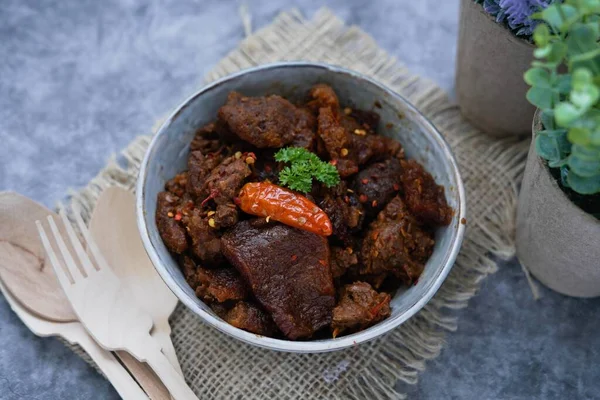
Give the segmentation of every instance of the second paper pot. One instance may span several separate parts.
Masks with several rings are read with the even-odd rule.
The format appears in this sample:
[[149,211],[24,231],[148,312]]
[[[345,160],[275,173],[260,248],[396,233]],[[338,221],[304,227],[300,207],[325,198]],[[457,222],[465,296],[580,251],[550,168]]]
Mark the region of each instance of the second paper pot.
[[[600,297],[600,221],[576,206],[564,193],[544,162],[538,155],[535,148],[535,141],[532,140],[518,204],[516,241],[518,259],[543,284],[560,293],[577,297]],[[541,128],[541,123],[536,113],[534,133]]]

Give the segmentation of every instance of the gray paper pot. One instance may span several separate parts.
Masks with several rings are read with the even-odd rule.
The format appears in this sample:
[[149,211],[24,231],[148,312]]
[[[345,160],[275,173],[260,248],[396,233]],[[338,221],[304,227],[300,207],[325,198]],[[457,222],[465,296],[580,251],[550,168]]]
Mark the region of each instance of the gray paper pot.
[[[524,178],[519,199],[517,221],[517,255],[520,261],[537,279],[550,288],[563,294],[579,297],[593,297],[600,296],[600,221],[583,211],[569,200],[551,175],[546,165],[536,152],[534,142],[531,143]],[[537,114],[533,127],[534,133],[542,127]]]
[[533,56],[534,46],[526,41],[518,38],[487,14],[480,5],[471,0],[461,0],[456,82],[456,95],[462,113],[475,127],[494,136],[527,135],[531,128],[531,122],[535,109],[526,99],[527,86],[523,79],[523,75],[530,66]]

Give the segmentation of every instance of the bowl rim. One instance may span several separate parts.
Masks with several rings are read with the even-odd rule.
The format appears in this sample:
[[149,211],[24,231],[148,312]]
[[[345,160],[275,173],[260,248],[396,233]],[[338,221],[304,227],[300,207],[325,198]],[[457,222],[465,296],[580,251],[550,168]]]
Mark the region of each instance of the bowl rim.
[[[457,163],[448,143],[434,125],[411,103],[405,98],[386,86],[358,72],[324,63],[297,61],[264,64],[242,70],[219,79],[201,88],[181,103],[162,124],[152,139],[142,160],[136,185],[136,214],[138,229],[147,253],[155,268],[165,283],[180,301],[209,325],[230,336],[252,345],[272,350],[305,353],[315,353],[339,350],[372,340],[390,331],[406,321],[422,309],[438,290],[450,271],[461,247],[466,226],[462,222],[466,215],[466,202],[464,186]],[[272,338],[251,333],[235,327],[202,309],[193,299],[184,292],[162,264],[157,250],[151,242],[146,222],[144,205],[147,168],[153,148],[172,121],[188,104],[201,95],[231,80],[246,75],[274,69],[307,67],[327,70],[333,73],[347,75],[354,79],[363,81],[385,92],[390,96],[404,103],[413,113],[413,119],[427,131],[440,146],[451,167],[456,183],[455,189],[458,196],[458,203],[454,213],[459,222],[453,232],[449,248],[446,252],[443,264],[433,282],[424,294],[402,314],[382,321],[366,330],[333,339],[306,341],[294,341]]]

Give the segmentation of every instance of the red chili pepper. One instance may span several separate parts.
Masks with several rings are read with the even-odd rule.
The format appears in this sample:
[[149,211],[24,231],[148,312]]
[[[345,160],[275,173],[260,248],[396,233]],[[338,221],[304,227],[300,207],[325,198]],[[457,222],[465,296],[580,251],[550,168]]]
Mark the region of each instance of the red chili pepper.
[[263,217],[267,217],[293,227],[315,233],[324,236],[328,236],[332,234],[332,224],[327,214],[312,202],[305,197],[292,191],[271,183],[263,182],[256,183],[247,183],[241,190],[239,194],[240,201],[239,205],[242,210],[247,213]]

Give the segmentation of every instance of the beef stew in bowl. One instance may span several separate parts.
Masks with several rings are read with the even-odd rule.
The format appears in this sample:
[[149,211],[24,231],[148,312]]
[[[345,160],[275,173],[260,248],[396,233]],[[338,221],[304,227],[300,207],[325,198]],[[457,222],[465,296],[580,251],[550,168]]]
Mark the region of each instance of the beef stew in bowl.
[[201,300],[210,306],[217,315],[231,325],[255,334],[290,340],[324,339],[359,332],[389,317],[391,313],[390,301],[398,287],[415,285],[434,249],[436,228],[450,224],[454,212],[446,202],[445,191],[417,161],[407,158],[401,142],[378,134],[379,116],[376,111],[355,109],[341,102],[333,88],[325,84],[316,84],[306,94],[305,100],[294,103],[279,95],[247,96],[232,90],[212,122],[198,129],[190,143],[186,170],[166,182],[164,190],[158,194],[155,221],[164,244],[177,260],[187,282]]
[[[187,309],[179,309],[180,316],[188,318],[192,312],[208,325],[236,339],[252,345],[274,350],[310,353],[339,350],[377,338],[406,321],[423,307],[436,292],[450,271],[461,245],[465,227],[461,222],[466,215],[464,187],[456,163],[448,145],[432,124],[411,104],[393,91],[359,73],[330,65],[307,62],[282,62],[255,67],[235,73],[208,85],[183,102],[165,121],[150,142],[141,164],[136,191],[138,226],[143,243],[153,264],[167,285]],[[186,279],[181,255],[169,251],[159,232],[156,217],[160,192],[164,192],[168,182],[185,171],[190,171],[188,164],[192,151],[208,146],[214,151],[219,150],[218,142],[193,142],[202,129],[219,118],[219,111],[227,102],[232,91],[254,98],[277,95],[298,107],[309,103],[311,89],[318,84],[326,84],[337,94],[343,113],[346,109],[360,121],[359,110],[374,111],[380,116],[379,122],[363,121],[376,127],[377,135],[396,141],[386,140],[392,153],[404,152],[404,162],[414,160],[430,173],[436,185],[444,186],[444,196],[452,212],[449,225],[440,226],[433,231],[433,249],[416,283],[408,284],[400,283],[395,291],[388,287],[389,279],[379,286],[377,281],[353,280],[366,283],[380,296],[364,297],[362,310],[378,309],[386,294],[390,295],[389,316],[362,330],[352,324],[354,312],[340,313],[336,319],[341,329],[334,334],[332,327],[324,327],[309,338],[287,339],[271,318],[264,320],[265,307],[256,301],[256,296],[225,300],[228,292],[219,290],[219,286],[205,284],[203,290],[216,299],[203,301]],[[302,142],[269,149],[274,153],[292,151],[284,157],[279,157],[284,166],[282,171],[260,167],[267,159],[251,148],[235,150],[256,162],[251,168],[259,172],[261,177],[244,179],[246,189],[237,206],[238,223],[255,219],[267,222],[270,203],[258,195],[274,191],[284,196],[288,190],[303,197],[303,202],[294,196],[294,202],[306,206],[306,201],[317,202],[312,190],[319,191],[324,183],[335,184],[335,179],[322,164],[330,165],[331,157],[324,146],[309,154],[317,158],[319,169],[309,168],[311,180],[300,167],[302,180],[295,179],[298,171],[289,160],[298,155],[303,146]],[[380,202],[388,200],[389,193],[377,193],[377,203],[361,203],[366,212],[347,214],[334,211],[341,205],[337,191],[325,201],[315,205],[328,216],[332,231],[343,226],[340,221],[346,220],[362,225],[363,234],[371,221],[376,221]],[[342,240],[350,240],[356,232],[350,229],[345,232],[339,229],[340,245],[329,245],[329,265],[334,283],[350,267],[357,274],[360,253],[353,249],[351,254]],[[224,256],[211,261],[210,254],[218,255],[214,248],[221,243],[221,237],[211,235],[203,239],[204,246],[195,250],[206,251],[207,264],[191,255],[187,271],[201,270],[204,274],[221,273],[221,269],[238,272],[231,262],[229,268],[218,268]],[[378,153],[352,176],[342,177],[334,165],[334,169],[341,180],[353,180],[369,166],[376,172],[379,162],[394,169],[398,166],[384,154]],[[355,300],[365,286],[358,284],[336,291],[336,308],[349,304],[347,300]],[[286,213],[287,220],[276,223],[289,227],[302,222],[298,214]],[[211,211],[220,211],[221,218],[230,217],[235,214],[210,199],[206,203],[213,201]],[[263,206],[254,215],[241,209],[257,199]],[[272,336],[255,334],[251,324],[274,329]],[[179,236],[186,239],[175,244],[195,246],[187,236]],[[225,321],[225,317],[238,321],[233,323],[247,328],[239,329]],[[354,127],[356,136],[366,136],[367,131]],[[401,218],[390,214],[378,225],[385,228],[385,219]],[[358,162],[369,153],[359,151],[356,158]],[[417,100],[424,107],[429,107],[427,98]],[[373,196],[367,189],[358,195]],[[369,268],[381,268],[376,261]],[[345,186],[356,193],[360,188]],[[275,224],[275,218],[269,218],[269,224]],[[443,122],[443,115],[437,115],[439,122]],[[381,314],[388,314],[383,304]],[[335,237],[329,234],[327,242]],[[230,277],[226,272],[221,279]]]

